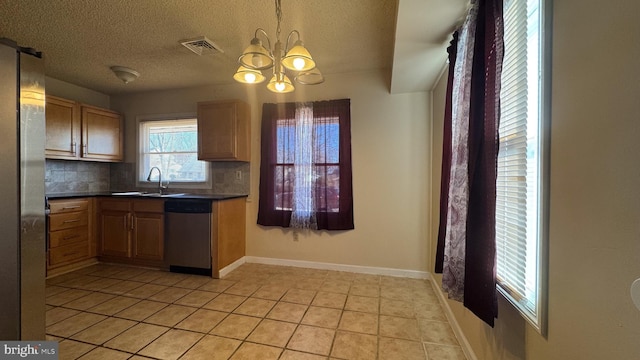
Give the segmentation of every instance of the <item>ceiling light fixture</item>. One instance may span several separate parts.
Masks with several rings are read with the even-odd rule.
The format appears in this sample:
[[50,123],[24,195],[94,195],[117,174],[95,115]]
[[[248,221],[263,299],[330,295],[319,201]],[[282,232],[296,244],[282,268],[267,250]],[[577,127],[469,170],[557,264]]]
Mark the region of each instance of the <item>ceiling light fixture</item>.
[[116,76],[126,84],[135,80],[139,77],[140,74],[136,71],[127,67],[119,66],[112,66],[110,69],[113,71]]
[[[266,86],[269,90],[278,93],[286,93],[294,91],[295,87],[287,75],[286,69],[296,73],[294,80],[298,83],[305,85],[315,85],[324,82],[324,78],[310,54],[300,39],[300,33],[296,30],[292,30],[287,37],[286,46],[283,48],[280,38],[282,14],[281,7],[281,0],[275,0],[277,23],[276,42],[272,52],[271,49],[271,42],[266,32],[261,28],[256,29],[254,37],[249,45],[238,59],[240,66],[233,77],[236,81],[247,84],[255,84],[263,82],[266,78],[260,70],[273,69],[273,76]],[[260,33],[266,38],[269,47],[265,48],[259,38]],[[294,34],[298,37],[289,50],[289,42]]]

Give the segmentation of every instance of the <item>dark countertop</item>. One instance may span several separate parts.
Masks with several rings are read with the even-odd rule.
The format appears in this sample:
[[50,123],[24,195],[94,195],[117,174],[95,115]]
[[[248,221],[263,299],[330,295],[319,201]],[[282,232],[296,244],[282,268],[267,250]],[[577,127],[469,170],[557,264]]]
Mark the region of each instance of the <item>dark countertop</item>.
[[215,201],[220,200],[225,200],[249,196],[246,194],[190,194],[186,193],[181,195],[163,197],[138,195],[115,195],[111,192],[96,192],[92,193],[74,193],[52,194],[46,194],[46,200],[88,197],[104,197],[123,198],[162,199],[166,200],[173,199],[202,199]]

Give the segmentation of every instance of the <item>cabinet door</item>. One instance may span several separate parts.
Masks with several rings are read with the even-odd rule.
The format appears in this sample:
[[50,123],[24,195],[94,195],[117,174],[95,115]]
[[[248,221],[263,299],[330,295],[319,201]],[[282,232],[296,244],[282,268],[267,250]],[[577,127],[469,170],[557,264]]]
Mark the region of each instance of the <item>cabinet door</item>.
[[131,214],[129,212],[104,210],[100,213],[101,255],[124,257],[131,257],[130,250],[130,242],[129,229],[132,223],[130,221]]
[[79,155],[80,139],[80,106],[75,102],[47,95],[46,100],[45,114],[46,116],[46,131],[45,154],[45,158],[62,159],[78,159]]
[[98,161],[104,161],[117,162],[123,160],[123,125],[122,118],[118,113],[88,106],[82,106],[82,150],[81,155],[83,159]]
[[222,161],[232,160],[237,161],[249,161],[250,156],[249,145],[249,109],[247,104],[239,101],[217,101],[213,102],[204,102],[198,103],[198,156],[199,160]]
[[154,260],[163,260],[164,244],[164,214],[160,213],[135,213],[134,217],[133,236],[133,257],[137,259]]

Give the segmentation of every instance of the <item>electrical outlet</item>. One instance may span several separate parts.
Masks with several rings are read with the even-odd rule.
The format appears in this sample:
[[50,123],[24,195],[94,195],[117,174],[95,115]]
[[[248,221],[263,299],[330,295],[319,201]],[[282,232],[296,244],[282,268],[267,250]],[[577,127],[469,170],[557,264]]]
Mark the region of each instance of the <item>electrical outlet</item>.
[[299,241],[298,237],[298,233],[297,231],[293,231],[293,240],[294,242],[298,242]]
[[235,173],[235,177],[236,181],[242,181],[242,171],[238,170]]

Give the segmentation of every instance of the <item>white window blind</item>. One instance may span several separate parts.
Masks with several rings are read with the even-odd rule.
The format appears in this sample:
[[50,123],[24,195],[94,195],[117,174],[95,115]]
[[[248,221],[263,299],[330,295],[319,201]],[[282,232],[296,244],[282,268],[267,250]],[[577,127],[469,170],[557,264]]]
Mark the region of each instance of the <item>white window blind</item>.
[[500,290],[523,314],[541,332],[541,275],[542,198],[541,194],[542,182],[541,172],[543,123],[540,110],[542,102],[541,89],[542,60],[541,53],[541,0],[504,0],[504,34],[505,48],[502,77],[501,93],[500,146],[498,161],[496,220],[497,273]]

